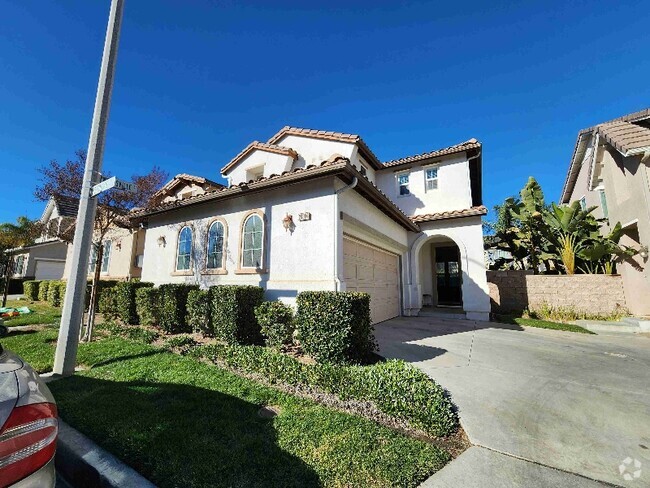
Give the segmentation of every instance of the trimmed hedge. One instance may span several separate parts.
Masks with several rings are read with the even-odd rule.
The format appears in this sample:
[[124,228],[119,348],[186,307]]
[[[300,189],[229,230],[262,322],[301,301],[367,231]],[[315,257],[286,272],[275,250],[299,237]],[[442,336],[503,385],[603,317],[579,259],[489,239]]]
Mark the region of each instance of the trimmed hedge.
[[54,307],[60,307],[63,301],[65,294],[66,283],[62,281],[56,281],[54,280],[49,282],[47,293],[47,300],[50,305]]
[[255,308],[255,315],[257,320],[266,345],[270,347],[280,347],[284,345],[291,344],[293,340],[294,325],[293,324],[293,312],[292,308],[279,301],[265,302]]
[[262,343],[260,328],[253,310],[262,303],[264,291],[261,287],[255,286],[222,285],[210,287],[211,316],[212,328],[216,337],[229,344],[258,344]]
[[342,363],[361,363],[368,360],[377,348],[374,338],[370,315],[370,297],[367,293],[320,291],[306,291],[298,294],[297,301],[298,308],[296,319],[296,325],[300,342],[305,352],[319,362]]
[[176,333],[189,331],[186,320],[187,304],[188,293],[193,290],[198,290],[198,285],[176,284],[163,284],[158,288],[159,292],[159,325],[166,333]]
[[[99,305],[101,297],[103,290],[115,287],[121,281],[115,280],[101,280],[101,278],[98,282],[97,289],[98,298],[96,301],[96,312],[99,312]],[[87,312],[90,302],[90,298],[92,291],[92,280],[88,280],[87,284],[85,296],[85,308]]]
[[138,320],[141,325],[159,325],[160,309],[160,296],[159,289],[155,288],[146,287],[144,288],[140,288],[135,291],[136,312],[138,316]]
[[207,336],[213,335],[213,330],[211,324],[210,292],[207,290],[192,290],[188,293],[187,302],[187,314],[186,319],[188,324],[194,332],[200,332]]
[[308,387],[336,395],[342,400],[371,401],[382,413],[407,421],[410,425],[435,436],[447,436],[458,429],[458,417],[454,406],[442,387],[420,370],[400,360],[390,360],[367,366],[358,366],[327,364],[305,364],[292,357],[264,347],[215,344],[197,347],[190,351],[191,356],[208,358],[214,362],[243,373],[258,375],[269,383],[282,383],[297,387]]
[[136,290],[147,287],[153,287],[153,283],[134,281],[119,282],[111,289],[114,295],[115,305],[115,311],[116,317],[120,319],[124,324],[139,325],[139,320],[136,308]]
[[34,301],[38,300],[39,294],[39,286],[41,282],[40,280],[29,280],[23,282],[23,293],[27,299]]
[[102,314],[105,319],[109,319],[113,320],[118,318],[117,307],[117,296],[115,286],[110,288],[105,288],[101,290],[98,299],[98,312]]
[[38,295],[38,300],[41,301],[47,301],[49,286],[51,282],[50,280],[45,280],[40,282],[39,286]]

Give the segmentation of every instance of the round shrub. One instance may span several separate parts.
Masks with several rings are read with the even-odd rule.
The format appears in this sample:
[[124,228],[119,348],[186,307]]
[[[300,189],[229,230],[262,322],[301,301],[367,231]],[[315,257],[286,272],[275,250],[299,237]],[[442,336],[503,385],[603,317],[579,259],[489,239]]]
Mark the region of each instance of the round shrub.
[[278,347],[292,343],[294,329],[293,320],[293,312],[292,308],[279,301],[265,302],[255,308],[255,315],[260,326],[263,337],[266,345],[272,347]]

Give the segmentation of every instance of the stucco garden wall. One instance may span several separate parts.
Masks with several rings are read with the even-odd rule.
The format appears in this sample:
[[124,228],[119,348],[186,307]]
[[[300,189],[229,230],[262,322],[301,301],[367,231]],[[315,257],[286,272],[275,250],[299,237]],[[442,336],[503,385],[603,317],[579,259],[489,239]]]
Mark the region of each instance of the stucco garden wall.
[[570,308],[576,311],[585,312],[592,314],[607,314],[613,311],[618,307],[626,307],[626,303],[622,280],[620,275],[534,275],[527,271],[488,271],[487,276],[492,307],[492,312],[500,312],[521,311],[527,308],[533,310],[537,309],[545,304],[554,307]]

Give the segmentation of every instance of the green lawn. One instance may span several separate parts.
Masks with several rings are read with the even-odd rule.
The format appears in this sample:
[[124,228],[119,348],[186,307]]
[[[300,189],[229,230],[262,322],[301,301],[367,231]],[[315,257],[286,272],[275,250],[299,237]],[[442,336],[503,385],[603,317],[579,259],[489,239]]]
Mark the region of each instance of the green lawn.
[[[92,368],[49,385],[57,400],[62,418],[126,462],[160,487],[247,486],[361,486],[365,487],[416,486],[446,463],[450,457],[446,452],[430,444],[407,436],[360,417],[340,412],[259,384],[209,364],[125,339],[112,337],[80,345],[78,362]],[[51,327],[27,334],[12,333],[0,341],[43,371],[51,367],[57,329]],[[264,405],[277,406],[281,413],[273,419],[260,418],[257,411]]]
[[524,318],[513,315],[496,315],[496,320],[494,321],[509,324],[514,324],[524,326],[565,331],[588,334],[594,334],[594,333],[584,328],[577,325],[529,318]]
[[33,302],[25,300],[9,300],[6,307],[17,308],[26,306],[35,312],[34,313],[4,320],[6,326],[10,327],[15,326],[39,324],[58,324],[61,316],[61,308],[53,307],[46,302]]

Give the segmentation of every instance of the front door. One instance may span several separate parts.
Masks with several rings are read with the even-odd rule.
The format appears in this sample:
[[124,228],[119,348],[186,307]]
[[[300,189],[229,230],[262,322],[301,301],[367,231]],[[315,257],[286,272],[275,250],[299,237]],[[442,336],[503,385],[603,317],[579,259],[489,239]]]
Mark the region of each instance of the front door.
[[462,295],[461,290],[462,278],[460,266],[460,260],[458,247],[454,246],[436,247],[435,252],[436,258],[435,267],[437,290],[438,305],[447,306],[462,306]]

